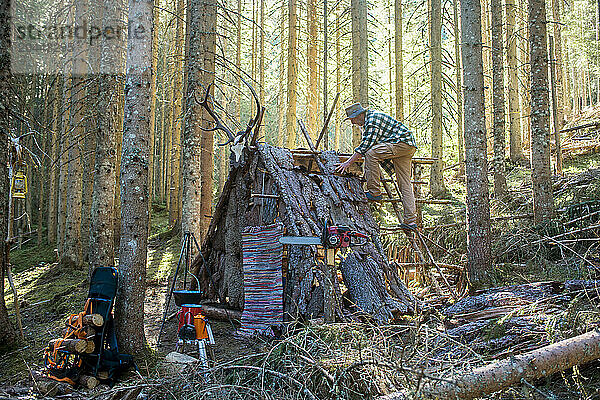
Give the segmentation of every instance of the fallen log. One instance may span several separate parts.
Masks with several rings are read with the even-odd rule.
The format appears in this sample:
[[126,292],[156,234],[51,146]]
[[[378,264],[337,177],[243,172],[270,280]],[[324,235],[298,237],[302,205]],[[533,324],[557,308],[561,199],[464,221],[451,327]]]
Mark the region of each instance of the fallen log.
[[95,348],[95,344],[93,340],[89,340],[88,342],[87,340],[85,352],[89,354],[94,352]]
[[[90,326],[101,327],[104,323],[104,319],[102,315],[98,314],[91,314],[87,315],[83,315],[83,325]],[[79,318],[79,316],[74,316],[73,320],[71,322],[74,324],[76,324]]]
[[[81,338],[90,339],[94,337],[96,332],[95,329],[91,326],[84,326],[81,330],[82,335],[83,333],[83,337],[78,337]],[[64,328],[61,333],[64,338],[70,331],[70,328]]]
[[47,397],[54,397],[58,395],[65,395],[73,392],[72,386],[68,384],[63,382],[59,382],[52,380],[45,379],[43,380],[38,380],[35,382],[35,386],[40,394]]
[[[519,383],[523,380],[529,381],[545,377],[572,367],[590,362],[600,357],[600,331],[596,330],[519,355],[515,356],[480,367],[453,378],[433,381],[423,386],[421,393],[424,398],[468,400],[498,391]],[[406,393],[397,392],[380,398],[387,400],[407,399]]]
[[242,312],[238,310],[233,310],[215,306],[202,304],[201,307],[203,315],[210,319],[226,321],[241,321],[241,316]]
[[94,389],[99,384],[99,380],[96,378],[92,376],[85,375],[81,375],[79,378],[78,383],[82,386],[88,389]]
[[67,351],[75,353],[82,353],[86,351],[88,344],[87,340],[81,339],[54,339],[49,342],[50,348],[54,349],[56,344],[58,343],[58,349]]

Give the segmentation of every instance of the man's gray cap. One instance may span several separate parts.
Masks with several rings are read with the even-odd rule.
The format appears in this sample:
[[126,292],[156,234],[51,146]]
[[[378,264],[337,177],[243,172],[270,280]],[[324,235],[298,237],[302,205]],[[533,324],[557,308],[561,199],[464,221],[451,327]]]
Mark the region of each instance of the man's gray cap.
[[345,109],[347,116],[346,120],[354,118],[358,116],[362,113],[366,111],[366,109],[362,107],[363,106],[359,103],[354,103]]

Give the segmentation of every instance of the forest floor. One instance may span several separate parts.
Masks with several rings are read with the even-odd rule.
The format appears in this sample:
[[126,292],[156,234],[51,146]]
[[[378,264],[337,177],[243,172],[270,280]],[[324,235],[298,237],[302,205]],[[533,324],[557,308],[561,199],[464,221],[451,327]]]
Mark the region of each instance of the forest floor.
[[[143,390],[142,398],[270,398],[274,399],[295,398],[372,398],[401,387],[416,389],[420,380],[401,371],[385,369],[395,358],[417,368],[460,369],[516,353],[495,342],[509,338],[505,315],[468,323],[480,324],[473,328],[480,336],[451,341],[441,334],[458,327],[450,314],[443,314],[453,304],[450,298],[413,283],[410,288],[425,303],[432,304],[428,311],[387,327],[376,327],[369,324],[351,323],[326,326],[309,324],[296,330],[283,340],[269,341],[240,341],[233,336],[237,326],[232,322],[211,322],[217,344],[215,349],[216,365],[209,380],[204,373],[188,369],[179,372],[165,371],[162,360],[174,347],[176,324],[175,318],[168,320],[159,348],[156,344],[166,296],[179,255],[180,237],[166,238],[168,216],[163,208],[155,206],[149,249],[145,314],[145,333],[153,354],[138,364],[142,378],[131,372],[113,389],[103,395],[98,391],[73,393],[70,398],[115,398],[120,387],[137,387]],[[87,270],[57,268],[53,246],[28,244],[11,253],[15,282],[19,292],[25,339],[18,348],[0,352],[0,398],[35,398],[29,371],[41,371],[43,350],[49,340],[60,336],[66,317],[82,308],[87,291]],[[542,281],[595,280],[600,278],[595,271],[600,268],[597,235],[573,250],[573,241],[562,246],[548,246],[542,239],[555,236],[564,230],[561,226],[533,227],[530,219],[508,219],[494,223],[495,285],[519,285]],[[562,294],[559,301],[543,299],[549,306],[541,311],[530,304],[511,309],[510,320],[528,318],[542,313],[550,317],[527,322],[527,341],[520,347],[522,351],[588,330],[600,325],[600,313],[598,297]],[[550,377],[543,381],[524,384],[487,397],[513,399],[538,398],[600,398],[600,363],[593,364]],[[425,226],[458,223],[455,227],[426,231],[431,238],[452,252],[434,251],[439,260],[452,264],[464,263],[466,236],[464,225],[463,181],[450,176],[447,181],[451,196],[456,202],[450,206],[430,206],[425,209]],[[559,214],[569,219],[568,213],[584,202],[600,200],[600,155],[588,155],[565,161],[565,178],[555,179],[554,186]],[[512,165],[508,172],[510,200],[492,200],[492,213],[494,217],[531,213],[530,182],[527,169]],[[6,299],[10,316],[14,318],[13,295],[7,290]],[[422,364],[422,359],[433,359],[431,366]],[[386,220],[388,213],[383,209],[379,218]],[[455,351],[461,347],[468,348],[468,354]],[[168,316],[176,311],[172,303]]]

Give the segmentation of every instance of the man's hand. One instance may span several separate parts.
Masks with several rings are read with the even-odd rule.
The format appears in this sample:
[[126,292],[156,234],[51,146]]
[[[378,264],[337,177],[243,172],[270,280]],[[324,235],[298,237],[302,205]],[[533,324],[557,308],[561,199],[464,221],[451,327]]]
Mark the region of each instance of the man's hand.
[[356,152],[349,158],[349,159],[344,162],[337,165],[335,171],[336,172],[341,173],[345,173],[350,166],[351,165],[362,155]]
[[351,160],[350,159],[345,162],[341,163],[336,166],[335,172],[344,174],[350,166],[352,164],[348,162]]

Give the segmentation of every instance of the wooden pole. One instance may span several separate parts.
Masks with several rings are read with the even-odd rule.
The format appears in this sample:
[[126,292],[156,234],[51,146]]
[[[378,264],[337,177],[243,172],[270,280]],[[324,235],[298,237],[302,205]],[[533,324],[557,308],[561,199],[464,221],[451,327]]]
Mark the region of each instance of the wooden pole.
[[327,323],[331,323],[335,322],[335,290],[334,279],[336,279],[335,256],[335,249],[330,248],[326,248],[325,251],[324,276],[323,280],[324,284],[323,292],[324,296],[324,321]]

